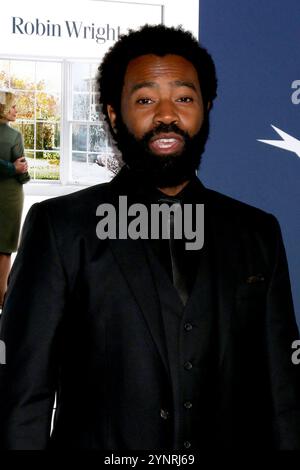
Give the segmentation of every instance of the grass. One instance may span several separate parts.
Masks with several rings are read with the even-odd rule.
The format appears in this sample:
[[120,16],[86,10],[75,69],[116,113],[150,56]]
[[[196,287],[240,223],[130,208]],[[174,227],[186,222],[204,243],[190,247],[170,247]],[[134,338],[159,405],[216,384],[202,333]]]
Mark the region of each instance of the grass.
[[33,178],[31,179],[40,180],[59,180],[60,178],[59,169],[58,165],[57,167],[46,167],[48,168],[42,167],[43,168],[35,167],[35,172],[33,168],[30,172],[30,176]]

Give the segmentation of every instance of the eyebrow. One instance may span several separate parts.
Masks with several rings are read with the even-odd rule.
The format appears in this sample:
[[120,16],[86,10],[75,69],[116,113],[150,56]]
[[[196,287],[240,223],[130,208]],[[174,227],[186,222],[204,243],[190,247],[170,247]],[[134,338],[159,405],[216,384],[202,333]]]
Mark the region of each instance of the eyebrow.
[[192,89],[196,92],[197,90],[195,84],[193,82],[177,80],[176,81],[171,83],[178,87],[187,87]]
[[[131,90],[131,94],[132,94],[136,91],[143,88],[157,88],[158,86],[159,85],[155,82],[151,81],[145,81],[136,84],[132,86]],[[196,86],[195,86],[193,82],[179,80],[175,80],[175,81],[170,82],[171,86],[178,87],[187,87],[197,92]]]
[[136,84],[132,86],[131,90],[131,94],[132,94],[136,91],[142,88],[154,88],[158,86],[155,82],[148,81],[144,81]]

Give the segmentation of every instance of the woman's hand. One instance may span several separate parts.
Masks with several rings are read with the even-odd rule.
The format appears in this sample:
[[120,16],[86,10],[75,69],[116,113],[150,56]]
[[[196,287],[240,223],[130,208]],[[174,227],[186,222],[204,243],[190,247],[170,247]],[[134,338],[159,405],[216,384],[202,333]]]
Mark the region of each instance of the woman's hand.
[[14,164],[15,168],[17,174],[22,174],[27,172],[28,170],[28,165],[25,158],[23,157],[21,157],[16,160],[15,160]]

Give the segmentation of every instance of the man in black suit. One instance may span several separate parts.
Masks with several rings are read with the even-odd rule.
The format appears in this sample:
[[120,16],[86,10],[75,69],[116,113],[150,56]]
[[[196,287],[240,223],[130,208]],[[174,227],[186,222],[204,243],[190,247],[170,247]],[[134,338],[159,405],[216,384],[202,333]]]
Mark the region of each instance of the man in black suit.
[[[107,54],[101,66],[98,81],[102,107],[125,164],[113,182],[33,205],[23,230],[21,247],[13,268],[4,309],[0,338],[6,345],[6,364],[0,367],[0,442],[3,449],[35,449],[58,448],[128,450],[138,449],[194,451],[208,448],[239,449],[300,449],[300,406],[299,369],[291,361],[291,345],[298,335],[293,309],[287,265],[279,225],[272,215],[205,188],[195,175],[208,135],[210,110],[216,94],[216,75],[211,57],[188,32],[163,26],[148,26],[121,38]],[[170,228],[170,238],[99,237],[99,206],[116,208],[118,229],[125,214],[118,212],[120,196],[126,196],[129,208],[138,203],[149,209],[154,203],[197,208],[204,204],[204,247],[187,250],[185,237],[177,240]],[[53,432],[50,438],[50,425],[55,393],[57,401]]]

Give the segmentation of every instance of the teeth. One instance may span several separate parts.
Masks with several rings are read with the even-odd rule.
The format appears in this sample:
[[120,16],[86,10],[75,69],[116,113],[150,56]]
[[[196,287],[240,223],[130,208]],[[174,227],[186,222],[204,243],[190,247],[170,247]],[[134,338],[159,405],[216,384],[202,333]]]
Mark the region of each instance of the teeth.
[[176,142],[176,139],[172,138],[161,138],[163,139],[158,139],[157,142],[162,143],[172,143]]
[[162,139],[158,139],[154,142],[161,148],[167,148],[174,144],[174,143],[178,141],[174,138],[160,138]]

